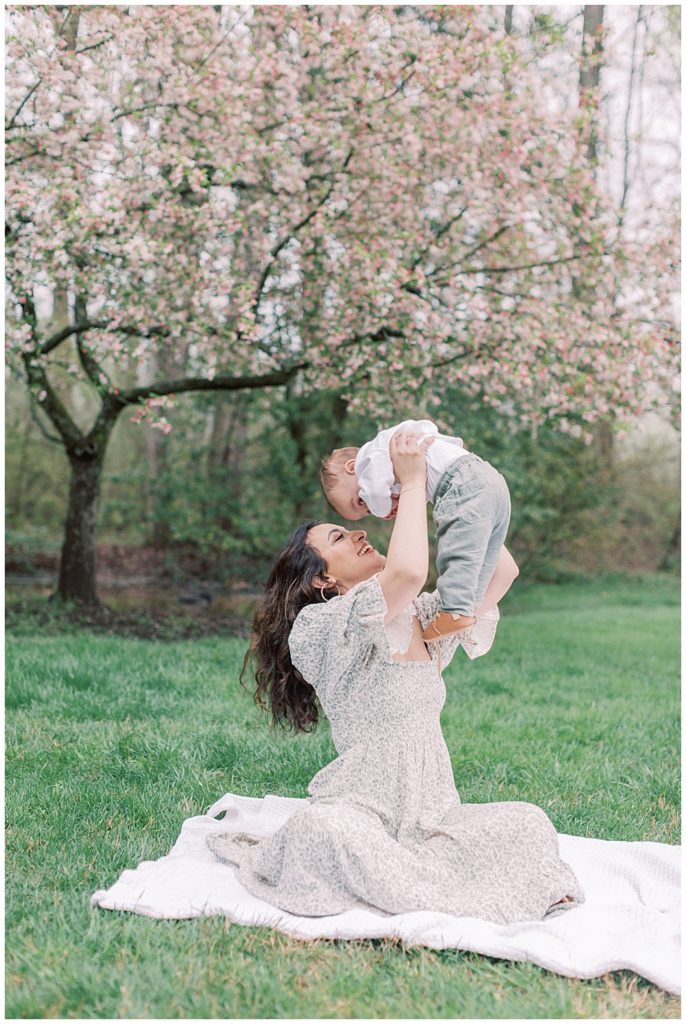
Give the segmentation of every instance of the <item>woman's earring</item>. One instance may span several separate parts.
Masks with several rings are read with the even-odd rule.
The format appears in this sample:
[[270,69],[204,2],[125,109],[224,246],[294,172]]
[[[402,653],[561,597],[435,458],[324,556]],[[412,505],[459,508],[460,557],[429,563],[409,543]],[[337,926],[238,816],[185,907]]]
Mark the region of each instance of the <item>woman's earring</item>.
[[[322,595],[322,601],[327,601],[331,598],[326,598],[324,595],[324,590],[327,589],[324,585],[317,587]],[[337,596],[341,596],[341,591],[339,586],[337,583],[335,584],[337,592]],[[331,585],[329,585],[330,590]]]

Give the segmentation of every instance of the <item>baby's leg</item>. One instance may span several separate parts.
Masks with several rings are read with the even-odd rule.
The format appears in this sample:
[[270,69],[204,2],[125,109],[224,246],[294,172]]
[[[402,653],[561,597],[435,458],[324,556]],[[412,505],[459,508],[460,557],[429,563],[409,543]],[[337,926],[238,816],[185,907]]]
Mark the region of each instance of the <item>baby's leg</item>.
[[477,606],[476,595],[483,564],[493,525],[488,517],[475,522],[464,522],[458,515],[439,536],[436,561],[438,572],[437,588],[441,598],[441,609],[454,615],[473,618]]
[[423,636],[426,641],[436,640],[453,634],[471,626],[475,621],[476,595],[481,569],[491,530],[490,520],[486,519],[464,524],[459,518],[455,518],[439,530],[437,565],[439,575],[437,586],[441,599],[442,610],[423,632]]
[[502,547],[505,542],[510,522],[511,507],[509,491],[503,476],[499,474],[501,481],[494,481],[493,485],[496,490],[497,506],[497,512],[493,525],[491,536],[488,543],[476,588],[476,609],[481,605],[487,588],[495,572]]
[[493,572],[509,525],[510,503],[506,482],[500,473],[487,463],[480,461],[465,466],[461,474],[456,473],[450,489],[434,509],[438,541],[437,564],[439,575],[437,586],[441,597],[442,611],[423,632],[424,639],[428,641],[451,635],[474,624],[474,615]]

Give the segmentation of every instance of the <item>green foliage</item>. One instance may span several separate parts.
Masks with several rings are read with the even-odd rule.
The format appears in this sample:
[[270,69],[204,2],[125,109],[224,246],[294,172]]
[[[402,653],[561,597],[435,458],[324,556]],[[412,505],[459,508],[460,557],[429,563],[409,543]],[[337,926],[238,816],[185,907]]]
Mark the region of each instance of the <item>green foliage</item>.
[[506,476],[512,497],[512,515],[507,544],[513,550],[524,575],[544,581],[564,580],[579,574],[586,579],[609,571],[645,571],[661,568],[679,515],[678,447],[675,441],[647,432],[628,444],[622,435],[611,437],[608,452],[598,443],[589,445],[545,422],[534,431],[505,420],[481,400],[447,388],[438,411],[464,439],[465,445],[489,461]]
[[[189,546],[228,569],[235,560],[252,559],[262,574],[289,531],[305,519],[337,520],[321,493],[318,477],[320,458],[337,446],[362,444],[386,423],[348,408],[336,392],[306,394],[276,388],[269,392],[232,395],[192,394],[170,412],[174,429],[165,436],[146,426],[135,426],[125,412],[119,420],[107,452],[101,488],[98,528],[100,541],[137,544],[154,541],[172,550],[178,545]],[[512,496],[512,523],[508,542],[526,575],[547,580],[611,570],[645,571],[668,566],[678,571],[678,546],[670,548],[679,512],[678,462],[675,442],[657,442],[651,433],[629,447],[616,440],[610,465],[597,445],[587,445],[546,423],[536,433],[496,414],[483,400],[451,388],[436,389],[441,404],[412,410],[399,409],[396,417],[433,415],[465,440],[467,446],[493,463],[507,478]],[[55,457],[54,446],[44,439],[28,415],[25,395],[13,390],[8,401],[6,477],[8,544],[28,561],[40,537],[53,550],[61,545],[68,486],[67,459]],[[355,524],[367,531],[373,544],[386,548],[392,526],[369,517]]]
[[[318,474],[321,458],[338,445],[362,443],[377,430],[372,420],[349,414],[336,393],[324,392],[303,396],[280,390],[265,395],[247,394],[239,397],[192,395],[175,411],[173,432],[157,441],[163,452],[155,478],[148,480],[149,503],[154,509],[155,523],[162,526],[169,544],[191,544],[204,553],[213,552],[220,558],[247,556],[259,560],[269,559],[288,532],[304,519],[335,517],[321,493]],[[107,471],[104,479],[101,527],[110,530],[122,505],[113,490],[124,478]],[[233,411],[228,418],[229,429],[214,446],[206,440],[221,404]],[[390,528],[371,521],[361,524],[381,538],[388,538]]]
[[[309,736],[294,737],[271,730],[237,680],[245,642],[216,637],[194,642],[154,643],[75,630],[67,636],[7,635],[7,1018],[391,1018],[680,1018],[680,1002],[626,971],[586,982],[560,977],[535,967],[448,949],[407,948],[393,940],[300,942],[265,928],[242,927],[222,918],[167,922],[89,908],[90,893],[113,883],[121,871],[168,852],[185,817],[203,812],[221,793],[304,795],[311,776],[335,755],[328,724]],[[650,579],[551,587],[516,585],[506,600],[497,641],[488,657],[472,662],[458,656],[446,673],[447,699],[441,722],[463,801],[526,800],[542,805],[561,833],[631,841],[679,842],[679,777],[678,584],[666,578]]]
[[539,34],[544,37],[549,45],[558,45],[564,41],[565,37],[565,27],[563,23],[558,22],[552,14],[535,12],[531,18],[531,34]]
[[507,479],[512,501],[512,514],[508,545],[515,553],[523,573],[536,574],[545,571],[558,556],[565,543],[578,535],[583,517],[601,506],[605,496],[597,472],[597,457],[594,451],[581,441],[561,433],[549,424],[542,424],[536,432],[507,424],[483,403],[451,394],[451,407],[456,409],[455,420],[466,445],[491,462]]

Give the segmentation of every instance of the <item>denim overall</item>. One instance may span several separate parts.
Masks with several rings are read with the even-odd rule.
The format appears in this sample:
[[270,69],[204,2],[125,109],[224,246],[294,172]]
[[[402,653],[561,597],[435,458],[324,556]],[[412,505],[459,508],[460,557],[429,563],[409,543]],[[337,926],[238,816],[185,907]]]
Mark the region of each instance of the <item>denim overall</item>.
[[494,572],[509,526],[511,507],[509,491],[504,477],[494,467],[472,452],[462,456],[446,470],[438,484],[434,497],[433,519],[436,525],[438,585],[443,610],[464,615],[473,615],[483,599],[486,588]]

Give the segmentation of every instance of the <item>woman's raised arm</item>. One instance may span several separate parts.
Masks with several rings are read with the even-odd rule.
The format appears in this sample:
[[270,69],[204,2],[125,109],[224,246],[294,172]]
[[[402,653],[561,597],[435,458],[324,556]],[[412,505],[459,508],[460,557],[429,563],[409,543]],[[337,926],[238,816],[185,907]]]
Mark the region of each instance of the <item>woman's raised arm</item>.
[[379,582],[383,591],[388,610],[384,622],[390,622],[418,595],[425,583],[428,572],[428,543],[426,499],[426,450],[432,439],[418,433],[398,432],[391,439],[389,449],[396,478],[401,485],[400,497],[384,568],[379,575]]

